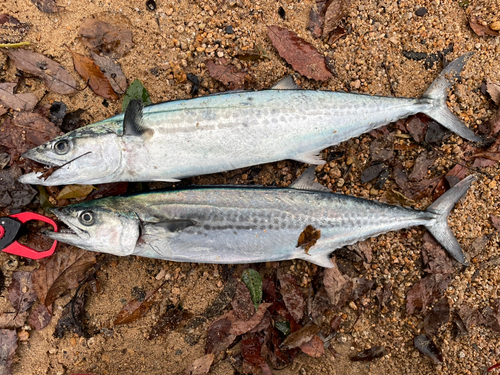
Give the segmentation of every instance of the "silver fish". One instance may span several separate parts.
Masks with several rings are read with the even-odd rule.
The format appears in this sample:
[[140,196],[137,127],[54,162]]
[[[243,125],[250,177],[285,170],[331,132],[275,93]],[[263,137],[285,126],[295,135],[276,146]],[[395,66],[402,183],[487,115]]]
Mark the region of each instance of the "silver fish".
[[[283,189],[256,187],[203,187],[165,192],[153,192],[127,197],[112,197],[73,205],[53,210],[54,214],[70,228],[66,231],[44,233],[50,238],[89,250],[123,256],[133,255],[177,261],[208,263],[226,263],[230,264],[302,259],[324,267],[331,267],[330,254],[336,249],[387,232],[423,224],[429,231],[456,260],[464,264],[466,260],[459,244],[447,224],[447,215],[461,197],[466,193],[474,178],[470,176],[460,182],[437,200],[425,212],[324,191],[325,187],[314,182],[314,167],[310,167],[290,188]],[[307,251],[301,246],[297,246],[300,234],[310,225],[320,235],[315,244]]]
[[133,101],[124,114],[73,131],[26,152],[23,156],[46,165],[61,167],[44,180],[39,172],[21,176],[19,182],[44,185],[95,184],[119,181],[177,181],[181,178],[230,170],[248,166],[289,159],[317,165],[326,163],[317,156],[321,150],[413,114],[425,113],[460,136],[473,141],[481,140],[449,110],[446,104],[447,90],[458,76],[470,54],[461,56],[446,67],[421,98],[397,98],[324,91],[312,91],[292,89],[294,84],[291,78],[279,83],[271,90],[256,92],[235,92],[163,103],[142,109],[140,103]]

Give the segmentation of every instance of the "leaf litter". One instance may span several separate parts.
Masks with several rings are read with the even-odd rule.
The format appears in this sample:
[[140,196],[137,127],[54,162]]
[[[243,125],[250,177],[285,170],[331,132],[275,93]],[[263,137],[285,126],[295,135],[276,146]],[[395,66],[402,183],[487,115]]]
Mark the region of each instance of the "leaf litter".
[[6,108],[11,108],[17,111],[29,111],[33,110],[38,102],[38,98],[34,94],[30,93],[23,93],[15,94],[14,90],[18,84],[14,82],[6,82],[4,83],[0,83],[0,106]]
[[11,375],[12,373],[11,365],[12,365],[14,355],[17,348],[17,334],[15,330],[1,329],[0,332],[0,373],[6,375]]

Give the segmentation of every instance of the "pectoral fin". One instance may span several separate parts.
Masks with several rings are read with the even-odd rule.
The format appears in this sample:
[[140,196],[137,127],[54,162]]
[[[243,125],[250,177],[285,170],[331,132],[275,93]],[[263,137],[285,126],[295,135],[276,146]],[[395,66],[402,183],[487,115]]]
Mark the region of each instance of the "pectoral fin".
[[302,89],[294,82],[293,75],[290,75],[286,77],[277,82],[277,83],[270,88],[273,90],[298,90]]
[[137,99],[132,99],[128,105],[124,115],[123,126],[123,136],[142,136],[153,131],[144,126],[143,115],[143,105],[142,101]]
[[144,227],[150,229],[154,229],[155,232],[162,231],[166,233],[170,233],[182,231],[188,227],[196,225],[195,221],[189,220],[169,220],[156,223],[150,223],[144,224]]
[[318,165],[323,165],[327,162],[323,160],[322,160],[319,154],[319,152],[309,152],[311,153],[307,153],[299,155],[293,157],[293,160],[309,164]]

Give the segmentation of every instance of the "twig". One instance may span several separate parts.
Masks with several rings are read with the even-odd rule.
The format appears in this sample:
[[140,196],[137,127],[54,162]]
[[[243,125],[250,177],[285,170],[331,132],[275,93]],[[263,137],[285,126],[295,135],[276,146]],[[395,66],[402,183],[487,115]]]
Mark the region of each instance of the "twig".
[[4,43],[0,44],[0,48],[17,48],[25,46],[27,46],[31,45],[31,43],[26,41],[27,42],[11,43]]

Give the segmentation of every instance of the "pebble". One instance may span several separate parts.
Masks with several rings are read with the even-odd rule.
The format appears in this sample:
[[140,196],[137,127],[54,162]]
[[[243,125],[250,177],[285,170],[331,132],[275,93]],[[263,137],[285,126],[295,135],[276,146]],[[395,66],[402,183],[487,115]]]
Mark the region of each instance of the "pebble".
[[496,21],[496,22],[491,23],[489,27],[493,30],[496,31],[500,31],[500,21]]
[[415,14],[420,17],[421,17],[428,13],[428,10],[424,7],[420,7],[420,8],[416,10]]
[[29,332],[25,331],[22,331],[18,332],[18,337],[20,341],[27,341],[29,338]]

